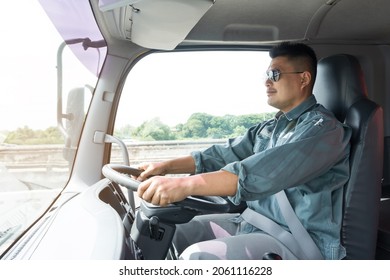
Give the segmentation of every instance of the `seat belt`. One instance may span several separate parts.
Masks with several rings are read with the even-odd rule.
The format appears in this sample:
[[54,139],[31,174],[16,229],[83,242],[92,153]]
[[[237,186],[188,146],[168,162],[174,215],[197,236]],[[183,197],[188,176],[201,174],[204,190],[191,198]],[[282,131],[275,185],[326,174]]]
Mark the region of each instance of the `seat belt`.
[[275,222],[261,214],[251,209],[247,208],[241,215],[244,220],[274,237],[284,244],[288,248],[300,259],[313,259],[320,260],[324,258],[317,246],[307,231],[303,226],[296,215],[290,204],[284,191],[283,190],[276,194],[275,193],[282,214],[291,232],[291,233],[287,231]]
[[242,218],[249,223],[257,228],[261,229],[261,230],[280,241],[282,243],[292,252],[296,255],[298,259],[306,259],[307,257],[295,239],[292,234],[284,229],[279,225],[272,220],[261,214],[247,207],[241,215]]
[[286,222],[292,234],[296,240],[299,244],[301,248],[305,248],[306,255],[310,259],[324,259],[324,258],[318,247],[313,240],[298,218],[289,201],[284,190],[283,190],[275,194],[280,208]]

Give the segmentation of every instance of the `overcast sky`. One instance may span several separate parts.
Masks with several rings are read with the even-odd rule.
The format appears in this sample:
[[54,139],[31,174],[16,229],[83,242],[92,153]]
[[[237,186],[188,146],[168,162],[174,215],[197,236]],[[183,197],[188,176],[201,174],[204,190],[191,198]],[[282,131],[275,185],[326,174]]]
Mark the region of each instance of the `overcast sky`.
[[[0,55],[1,75],[0,130],[11,129],[27,125],[32,128],[45,128],[56,125],[56,101],[57,87],[56,62],[57,50],[62,40],[44,12],[37,0],[20,0],[16,1],[3,1],[2,6],[2,15],[0,19],[0,42],[1,48]],[[41,104],[52,104],[43,109]]]

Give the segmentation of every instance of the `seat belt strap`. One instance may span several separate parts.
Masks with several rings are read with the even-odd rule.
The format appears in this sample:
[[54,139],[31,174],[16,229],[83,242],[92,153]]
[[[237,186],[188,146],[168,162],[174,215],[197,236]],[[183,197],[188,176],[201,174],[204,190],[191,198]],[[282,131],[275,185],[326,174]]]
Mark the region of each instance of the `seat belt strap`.
[[313,240],[298,218],[289,201],[284,190],[282,190],[276,194],[276,197],[283,216],[292,234],[296,240],[299,244],[301,248],[304,248],[308,259],[315,259],[320,260],[324,258],[318,247]]
[[282,228],[282,227],[267,217],[247,207],[241,215],[241,216],[245,221],[256,227],[260,229],[266,233],[280,241],[282,243],[292,252],[300,259],[306,259],[306,256],[291,233]]
[[274,237],[284,244],[288,248],[300,259],[323,259],[323,256],[309,234],[298,219],[289,202],[284,191],[280,191],[276,196],[282,214],[286,221],[291,233],[272,220],[265,216],[249,208],[245,209],[241,216],[244,220]]

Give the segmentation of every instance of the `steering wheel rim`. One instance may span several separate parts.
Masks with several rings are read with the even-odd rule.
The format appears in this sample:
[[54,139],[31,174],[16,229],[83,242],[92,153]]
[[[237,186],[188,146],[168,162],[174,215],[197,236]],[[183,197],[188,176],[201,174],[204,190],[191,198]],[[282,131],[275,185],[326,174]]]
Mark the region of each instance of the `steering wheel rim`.
[[103,175],[110,180],[123,186],[131,190],[136,192],[140,183],[140,181],[134,179],[128,176],[129,175],[135,176],[139,176],[142,171],[136,168],[131,167],[129,166],[118,164],[107,164],[103,166],[102,171]]
[[[133,191],[137,191],[139,186],[140,182],[130,177],[131,176],[139,176],[142,171],[136,168],[125,165],[119,164],[110,164],[103,165],[102,171],[103,175],[110,180],[123,186]],[[206,213],[223,213],[228,211],[230,206],[226,200],[221,197],[217,196],[190,196],[182,201],[174,203],[173,204],[198,210],[198,211]]]

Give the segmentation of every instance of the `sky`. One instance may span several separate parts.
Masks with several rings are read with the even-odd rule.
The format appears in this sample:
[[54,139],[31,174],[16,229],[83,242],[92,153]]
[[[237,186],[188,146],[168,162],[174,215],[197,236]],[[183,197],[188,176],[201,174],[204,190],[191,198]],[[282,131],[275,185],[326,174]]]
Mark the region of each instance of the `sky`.
[[[14,130],[19,127],[27,126],[33,129],[45,129],[51,126],[56,126],[57,75],[56,68],[57,50],[62,40],[37,0],[19,0],[17,1],[7,1],[2,4],[2,15],[0,19],[0,61],[1,73],[0,132],[7,130]],[[228,71],[224,81],[217,80],[214,73],[204,69],[198,71],[197,67],[203,66],[194,61],[187,61],[196,74],[181,73],[181,76],[176,75],[168,91],[162,91],[159,85],[165,81],[149,81],[148,77],[154,76],[159,77],[162,71],[169,73],[169,69],[159,69],[160,65],[168,65],[174,61],[166,58],[160,58],[147,64],[137,64],[132,75],[137,77],[138,82],[131,85],[141,95],[147,97],[150,92],[160,92],[153,98],[154,102],[147,102],[149,115],[145,116],[145,107],[135,106],[131,107],[132,117],[123,114],[118,119],[119,124],[125,123],[129,121],[134,125],[139,125],[143,118],[152,118],[156,115],[162,114],[166,115],[163,121],[170,125],[174,125],[188,118],[189,111],[183,106],[176,107],[172,110],[160,105],[165,100],[178,100],[186,98],[186,102],[196,105],[215,115],[222,115],[228,112],[232,114],[241,114],[251,112],[258,112],[259,106],[265,103],[265,88],[261,76],[267,65],[260,59],[258,64],[250,63],[253,57],[247,56],[226,59],[214,56],[209,59],[218,59],[214,62],[225,66],[226,70],[232,64],[242,65],[242,71],[230,77]],[[76,63],[64,64],[64,93],[72,87],[87,84],[94,86],[92,74],[86,81],[80,73],[86,69],[77,68]],[[186,95],[182,93],[190,75],[199,75],[197,85],[186,89]],[[244,107],[236,106],[233,96],[238,96],[252,100]],[[230,92],[221,92],[222,96],[214,93],[221,91],[219,85],[229,80]],[[223,107],[218,105],[216,98],[232,99],[229,105]],[[257,84],[251,90],[246,89],[248,79],[254,80]],[[262,111],[268,111],[273,110],[263,105]],[[72,80],[72,86],[67,84]],[[180,61],[182,57],[175,58]],[[122,98],[126,100],[125,93]],[[167,109],[171,112],[166,114]]]
[[[56,125],[56,113],[57,75],[56,68],[57,50],[62,40],[37,0],[19,0],[2,2],[2,15],[0,19],[0,59],[1,74],[0,131],[12,129],[27,125],[32,128],[41,129]],[[42,104],[53,104],[42,109]],[[74,74],[75,80],[78,75]]]
[[[125,107],[119,107],[117,118],[117,122],[120,126],[129,121],[129,112],[136,111],[130,116],[136,125],[140,125],[146,112],[150,113],[148,119],[158,115],[164,123],[172,126],[181,123],[185,123],[192,113],[197,112],[207,113],[216,116],[222,116],[227,114],[238,115],[274,111],[276,110],[267,104],[267,99],[262,72],[268,67],[269,58],[268,53],[231,51],[225,53],[217,52],[201,52],[196,54],[182,52],[174,55],[161,53],[148,56],[141,60],[131,71],[128,78],[139,82],[125,83],[121,100]],[[133,90],[147,102],[131,106],[131,95],[126,94]],[[144,81],[145,72],[150,80]],[[166,65],[172,66],[166,69]]]

